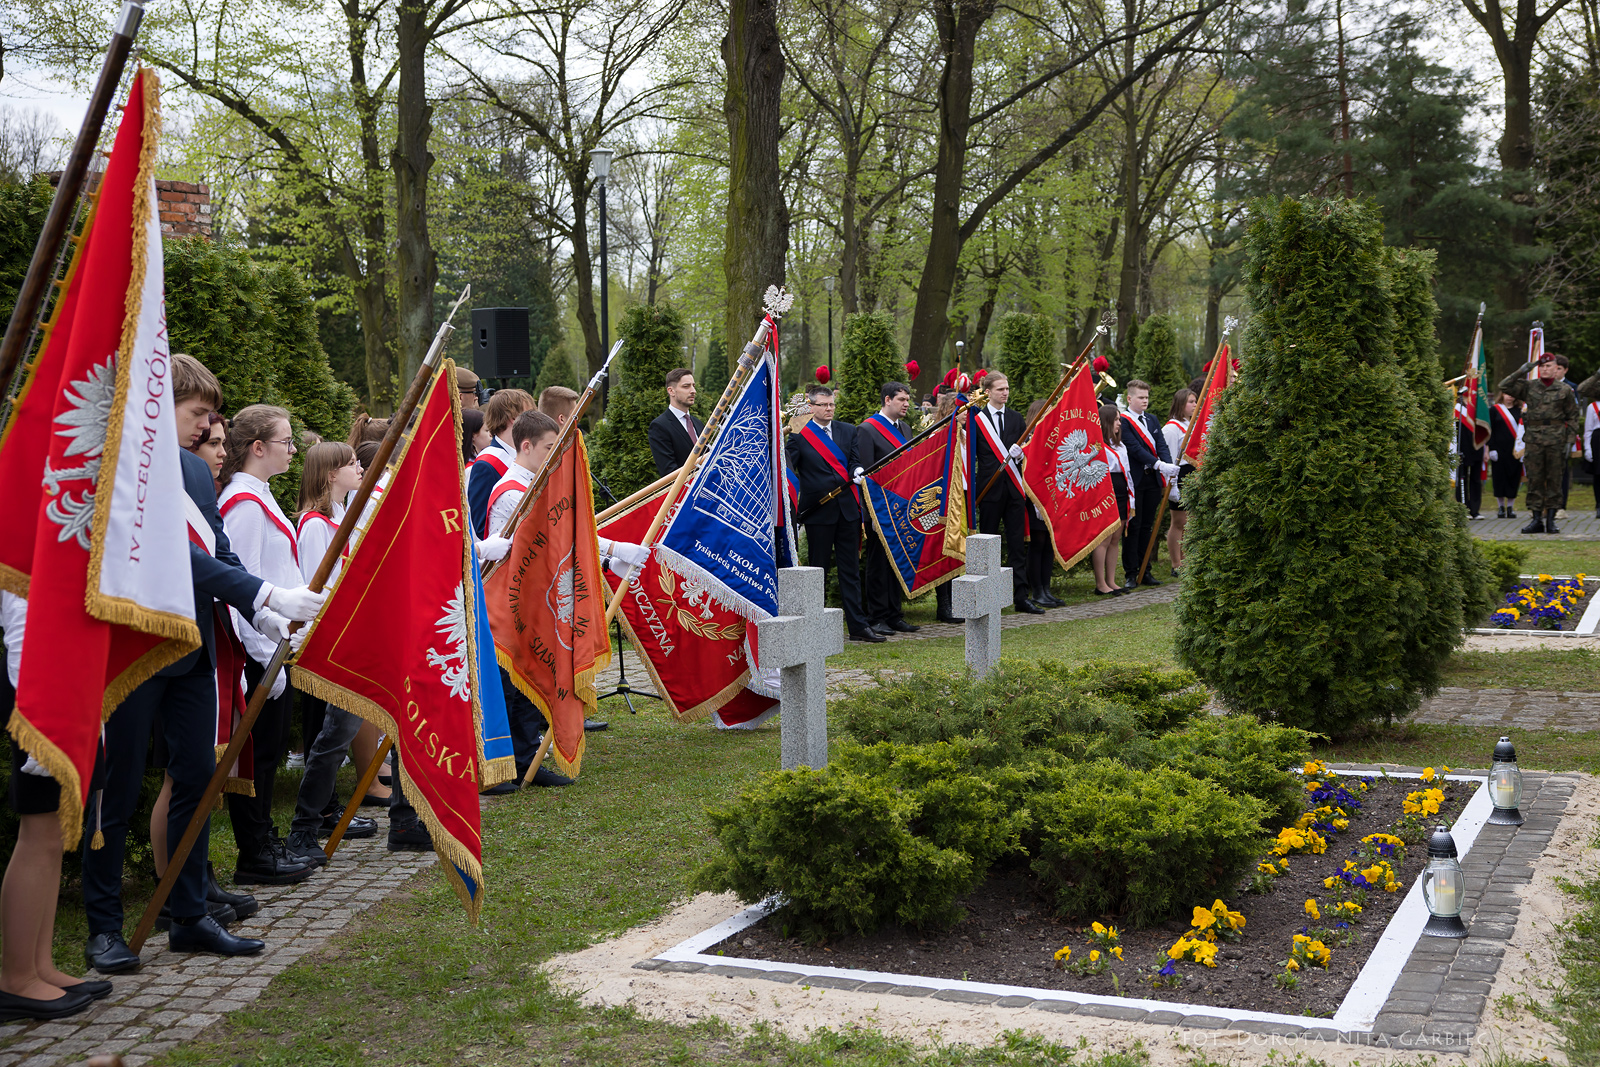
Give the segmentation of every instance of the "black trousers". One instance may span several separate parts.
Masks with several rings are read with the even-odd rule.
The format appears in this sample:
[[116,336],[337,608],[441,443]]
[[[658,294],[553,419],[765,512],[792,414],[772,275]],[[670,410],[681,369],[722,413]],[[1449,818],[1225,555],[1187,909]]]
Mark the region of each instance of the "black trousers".
[[301,751],[308,756],[311,748],[320,735],[327,706],[327,702],[305,692],[296,690],[296,699],[298,706],[301,729]]
[[1027,577],[1030,590],[1047,591],[1054,568],[1054,553],[1048,529],[1036,508],[1028,500],[1027,505],[1030,528]]
[[863,608],[859,562],[860,520],[831,523],[806,523],[808,565],[826,570],[837,564],[843,610],[850,633],[858,633],[867,629],[869,624]]
[[1483,466],[1481,450],[1474,449],[1460,457],[1456,490],[1456,499],[1465,505],[1470,515],[1477,516],[1481,508],[1483,482],[1482,477]]
[[[1134,494],[1135,512],[1123,542],[1123,564],[1126,580],[1131,583],[1138,583],[1150,572],[1147,568],[1142,574],[1139,567],[1149,543],[1164,487],[1158,475],[1152,470]],[[1152,553],[1152,565],[1156,554]]]
[[508,672],[502,667],[501,672],[502,689],[505,695],[518,779],[520,781],[537,753],[540,734],[548,727],[543,714],[537,706],[514,685]]
[[[242,862],[267,852],[275,834],[272,812],[274,789],[278,770],[284,759],[292,712],[292,692],[287,686],[281,695],[266,701],[252,730],[255,796],[250,797],[232,793],[227,794],[227,803]],[[245,663],[246,692],[251,694],[264,677],[265,668],[251,659]]]
[[867,547],[864,563],[863,609],[868,622],[875,625],[903,620],[903,593],[891,561],[881,541],[874,532],[869,530],[866,537]]
[[996,488],[980,505],[980,532],[986,534],[999,534],[1003,523],[1005,528],[1004,539],[1006,563],[1013,571],[1014,600],[1021,600],[1028,596],[1028,541],[1025,531],[1026,502],[1003,477],[996,484]]
[[[98,827],[104,838],[103,848],[91,848],[96,826],[93,796],[86,817],[82,871],[83,892],[90,936],[122,932],[124,918],[121,897],[127,828],[137,809],[153,725],[159,715],[168,750],[167,772],[174,779],[167,828],[169,849],[180,841],[215,769],[217,705],[215,671],[202,654],[193,670],[181,676],[150,678],[127,697],[106,722],[105,745],[99,767],[102,786]],[[209,855],[209,818],[185,861],[168,901],[172,915],[179,920],[198,919],[206,914],[206,866]]]

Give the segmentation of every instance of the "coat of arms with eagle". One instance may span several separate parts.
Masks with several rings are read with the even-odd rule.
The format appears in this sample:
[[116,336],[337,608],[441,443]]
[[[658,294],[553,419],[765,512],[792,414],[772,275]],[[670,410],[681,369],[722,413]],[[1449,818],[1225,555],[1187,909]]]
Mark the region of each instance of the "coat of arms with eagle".
[[1099,448],[1090,448],[1087,431],[1080,429],[1074,429],[1068,433],[1057,449],[1055,477],[1056,490],[1069,496],[1098,487],[1110,473],[1109,465],[1098,457]]

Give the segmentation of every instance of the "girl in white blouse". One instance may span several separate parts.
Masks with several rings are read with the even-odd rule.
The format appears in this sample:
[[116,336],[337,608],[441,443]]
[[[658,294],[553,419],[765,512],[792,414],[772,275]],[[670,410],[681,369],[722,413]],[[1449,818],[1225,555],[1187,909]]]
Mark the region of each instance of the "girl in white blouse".
[[1118,549],[1132,513],[1133,501],[1128,486],[1129,457],[1121,441],[1119,412],[1114,404],[1101,405],[1100,412],[1105,460],[1111,468],[1111,476],[1121,520],[1116,530],[1090,553],[1096,584],[1095,594],[1100,595],[1120,595],[1123,587],[1117,582],[1115,571],[1119,553]]

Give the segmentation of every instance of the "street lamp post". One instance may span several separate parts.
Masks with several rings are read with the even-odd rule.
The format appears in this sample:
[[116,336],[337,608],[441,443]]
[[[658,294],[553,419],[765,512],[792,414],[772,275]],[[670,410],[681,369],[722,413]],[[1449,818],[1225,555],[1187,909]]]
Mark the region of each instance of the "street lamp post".
[[835,278],[831,276],[825,276],[822,281],[827,294],[827,327],[828,349],[828,366],[830,381],[833,371],[832,307],[832,295],[834,290]]
[[[596,147],[591,152],[593,168],[598,186],[598,228],[601,284],[600,289],[600,334],[602,355],[609,350],[608,275],[607,248],[606,192],[610,165],[614,151],[608,148]],[[602,381],[602,411],[608,403],[610,375]]]
[[965,343],[963,340],[955,340],[956,358],[956,368],[958,373],[964,371],[963,358]]

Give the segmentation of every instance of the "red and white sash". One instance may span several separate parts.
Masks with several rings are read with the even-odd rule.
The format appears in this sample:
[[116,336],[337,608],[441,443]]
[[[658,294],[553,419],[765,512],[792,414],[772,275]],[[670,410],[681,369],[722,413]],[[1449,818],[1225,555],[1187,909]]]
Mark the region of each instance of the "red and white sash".
[[[493,514],[496,503],[503,494],[514,491],[520,494],[525,494],[532,483],[503,478],[492,490],[488,500],[485,514],[487,524],[487,517]],[[501,536],[500,531],[486,528],[486,536],[490,537]]]
[[[1153,455],[1159,459],[1159,451],[1153,438],[1141,419],[1128,412],[1124,412],[1120,415],[1125,425],[1132,427]],[[1165,489],[1169,484],[1167,477],[1157,472]]]
[[297,537],[295,531],[291,529],[283,519],[259,497],[248,490],[240,490],[233,493],[220,503],[219,512],[224,517],[242,500],[251,501],[261,508],[265,516],[286,538],[290,546],[293,557],[298,566],[299,561]]
[[[219,758],[230,743],[235,727],[245,714],[247,703],[244,682],[246,652],[232,626],[230,612],[218,603],[213,610],[213,647],[216,669],[217,711],[216,715],[215,752]],[[215,532],[192,498],[185,493],[183,499],[189,540],[214,558],[216,551]],[[236,763],[230,770],[224,791],[254,796],[253,738],[247,738]]]
[[1027,494],[1020,473],[1013,460],[1009,458],[1008,450],[1003,443],[998,430],[992,421],[990,410],[986,407],[977,412],[976,420],[981,435],[991,451],[1003,465],[1009,478],[1018,491],[1026,498]]

